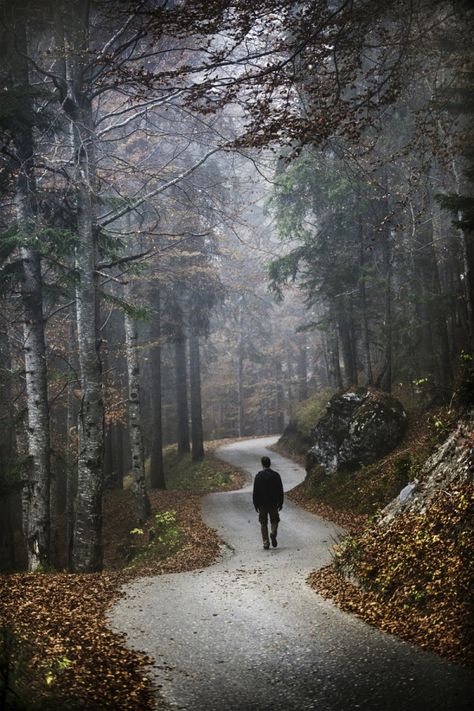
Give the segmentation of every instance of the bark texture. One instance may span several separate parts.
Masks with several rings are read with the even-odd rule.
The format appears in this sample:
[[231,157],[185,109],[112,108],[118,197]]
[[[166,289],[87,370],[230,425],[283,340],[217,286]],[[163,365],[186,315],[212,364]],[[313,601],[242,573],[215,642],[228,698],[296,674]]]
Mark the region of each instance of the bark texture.
[[102,371],[99,351],[97,261],[96,188],[96,158],[94,124],[86,70],[84,64],[87,60],[89,17],[89,3],[84,0],[76,0],[71,6],[71,13],[66,30],[66,43],[71,52],[66,61],[66,73],[62,105],[70,121],[75,160],[73,174],[75,187],[78,242],[76,252],[76,268],[78,280],[76,290],[76,310],[81,386],[81,403],[78,420],[78,464],[76,510],[73,546],[73,569],[78,572],[92,572],[102,569],[102,510],[103,476],[102,472],[104,413],[102,386]]
[[152,298],[155,309],[155,315],[153,320],[152,337],[153,343],[151,351],[152,386],[151,396],[152,428],[152,444],[150,470],[150,484],[152,488],[166,489],[166,484],[164,472],[163,453],[162,401],[161,345],[161,304],[160,291],[156,290],[153,294]]
[[[34,170],[34,141],[31,123],[25,117],[33,115],[33,105],[30,97],[26,91],[20,110],[25,115],[14,126],[13,135],[18,169],[15,190],[15,204],[19,235],[22,243],[21,254],[22,265],[21,294],[23,313],[23,327],[25,374],[27,406],[27,443],[29,464],[23,492],[23,514],[27,548],[28,570],[33,571],[49,565],[50,531],[50,432],[48,398],[46,350],[44,330],[41,260],[38,250],[32,246],[37,235],[38,219],[36,204],[36,184]],[[29,87],[27,56],[28,50],[25,26],[19,18],[13,17],[16,22],[16,43],[15,74],[20,87]]]
[[[145,469],[140,406],[140,371],[137,346],[138,346],[138,337],[136,321],[126,312],[125,317],[125,331],[128,380],[128,413],[132,466],[132,487],[135,500],[137,522],[142,524],[150,514],[151,508],[145,485]],[[127,297],[132,297],[131,288],[127,287]]]
[[177,431],[178,455],[189,453],[190,449],[189,440],[189,419],[188,406],[187,383],[186,350],[186,338],[181,328],[175,340],[175,363],[176,385],[177,409]]
[[191,334],[189,348],[190,354],[190,383],[191,405],[191,425],[192,457],[193,461],[198,461],[204,458],[203,430],[202,419],[201,386],[200,347],[198,334],[194,330]]

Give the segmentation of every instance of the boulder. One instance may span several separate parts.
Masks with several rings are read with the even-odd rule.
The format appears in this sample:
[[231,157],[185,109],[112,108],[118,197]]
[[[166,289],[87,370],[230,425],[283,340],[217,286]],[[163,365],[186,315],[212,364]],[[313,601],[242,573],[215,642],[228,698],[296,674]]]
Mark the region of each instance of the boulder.
[[311,470],[317,464],[326,474],[331,475],[341,469],[352,469],[374,462],[388,453],[399,443],[406,426],[406,414],[400,402],[388,394],[372,388],[359,387],[333,396],[327,406],[326,413],[321,417],[312,434],[312,446],[307,455],[307,469]]

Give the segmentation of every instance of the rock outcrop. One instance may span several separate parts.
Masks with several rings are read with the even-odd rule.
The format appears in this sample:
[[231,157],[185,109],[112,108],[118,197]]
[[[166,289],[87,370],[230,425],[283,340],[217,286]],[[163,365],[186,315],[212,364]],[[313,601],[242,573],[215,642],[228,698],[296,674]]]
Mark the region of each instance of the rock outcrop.
[[313,445],[307,455],[307,469],[311,471],[317,464],[328,476],[341,469],[351,469],[374,462],[392,450],[400,440],[406,427],[406,414],[400,402],[386,393],[370,388],[359,387],[334,396],[329,401],[326,412],[319,421],[312,434]]
[[404,513],[419,514],[425,513],[441,491],[450,492],[458,485],[462,485],[466,482],[474,483],[474,411],[461,421],[444,443],[440,445],[423,466],[418,479],[411,483],[400,492],[399,496],[386,506],[382,513],[379,525],[387,525],[397,516]]

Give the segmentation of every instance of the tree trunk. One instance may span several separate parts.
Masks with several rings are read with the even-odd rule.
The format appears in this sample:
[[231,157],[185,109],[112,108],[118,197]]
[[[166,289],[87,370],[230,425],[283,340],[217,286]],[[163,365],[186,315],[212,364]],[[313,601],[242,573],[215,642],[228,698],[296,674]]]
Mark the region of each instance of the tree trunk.
[[91,102],[87,94],[85,65],[89,60],[88,54],[89,4],[86,0],[77,0],[71,4],[69,33],[66,39],[66,45],[72,52],[66,59],[65,94],[62,105],[70,121],[75,159],[74,172],[78,240],[75,263],[77,272],[76,309],[79,362],[81,382],[81,400],[78,429],[78,466],[76,510],[73,553],[73,569],[77,572],[90,572],[102,570],[102,511],[103,477],[102,469],[104,413],[98,320],[97,230],[95,213],[97,181],[95,138],[95,129]]
[[452,377],[449,342],[446,318],[446,307],[443,297],[437,257],[434,246],[434,230],[429,191],[428,186],[424,193],[419,195],[418,205],[425,204],[422,222],[417,224],[414,216],[415,212],[412,206],[414,246],[413,262],[415,281],[415,289],[419,295],[415,303],[421,338],[420,346],[416,349],[418,357],[418,374],[424,376],[430,375],[432,381],[429,386],[435,388],[432,394],[439,398],[440,392],[443,400],[450,395]]
[[330,385],[338,390],[342,390],[343,386],[340,364],[339,345],[337,322],[334,315],[334,307],[331,305],[328,328],[328,361],[330,381]]
[[178,455],[188,454],[190,450],[189,439],[189,421],[188,406],[187,383],[186,350],[186,340],[181,325],[175,341],[175,366],[176,388],[177,414],[177,433]]
[[[39,251],[30,246],[21,247],[22,270],[21,293],[23,311],[23,329],[28,428],[27,426],[28,452],[30,460],[29,477],[23,493],[23,510],[26,518],[28,570],[34,571],[49,564],[50,542],[50,432],[47,378],[47,364],[44,328],[41,262]],[[15,205],[19,230],[27,239],[27,243],[33,244],[37,228],[36,199],[36,185],[33,162],[33,135],[29,121],[19,121],[13,135],[18,165],[17,179],[15,189]],[[15,75],[21,88],[29,87],[28,67],[26,58],[28,51],[25,27],[20,20],[16,27],[16,39],[18,51]],[[23,99],[25,115],[31,114],[33,109],[30,96]]]
[[382,233],[382,254],[385,282],[384,305],[384,327],[383,331],[384,339],[384,364],[378,385],[389,394],[392,388],[392,260],[390,238],[390,230],[388,226],[384,226]]
[[291,421],[293,414],[293,389],[292,385],[293,371],[293,353],[291,347],[289,343],[287,343],[286,348],[286,361],[287,365],[286,372],[286,385],[288,404],[288,417]]
[[366,380],[368,385],[373,385],[373,377],[372,362],[370,344],[370,334],[366,285],[365,268],[365,245],[364,234],[361,216],[359,212],[358,223],[359,251],[359,296],[361,305],[361,309],[363,341],[363,348],[365,367]]
[[307,339],[305,334],[301,334],[298,339],[298,353],[297,362],[298,384],[298,399],[300,402],[308,398],[308,372],[307,349]]
[[[142,525],[150,513],[151,508],[145,485],[145,469],[140,409],[140,372],[137,347],[138,343],[138,336],[136,322],[129,314],[125,312],[125,338],[127,358],[128,382],[128,415],[132,466],[132,487],[135,499],[137,522]],[[127,300],[132,296],[132,289],[129,283],[127,287]]]
[[242,437],[245,432],[244,419],[245,415],[244,404],[244,348],[243,321],[243,309],[240,305],[239,316],[239,329],[238,352],[238,374],[237,372],[238,380],[237,386],[238,396],[238,437]]
[[474,357],[474,230],[465,228],[462,232],[462,243],[463,255],[464,277],[465,295],[467,316],[469,331],[470,354]]
[[[73,538],[74,524],[74,507],[77,484],[77,471],[74,453],[75,446],[74,445],[77,438],[77,414],[76,399],[74,395],[74,382],[70,382],[68,386],[67,409],[66,453],[66,504],[65,508],[66,524],[66,556],[68,570],[72,567]],[[71,345],[75,342],[73,325],[71,323],[70,332],[70,341]]]
[[163,458],[163,435],[162,412],[162,379],[161,356],[161,297],[160,290],[156,289],[152,295],[155,312],[152,327],[151,369],[152,377],[151,399],[152,423],[152,443],[150,467],[150,484],[151,488],[166,489]]
[[[0,474],[1,484],[4,489],[4,500],[0,502],[0,529],[5,533],[8,558],[8,569],[13,570],[18,569],[18,559],[17,538],[14,534],[21,526],[21,489],[17,477],[10,483],[8,475],[15,467],[15,462],[18,463],[18,456],[15,446],[15,402],[18,403],[18,397],[15,397],[12,379],[13,367],[11,345],[8,328],[4,331],[0,330],[0,400],[3,404],[3,422],[0,431]],[[22,425],[24,440],[24,455],[26,458],[27,445],[23,425]],[[4,301],[1,305],[4,314],[8,308]]]
[[284,420],[283,403],[284,399],[283,384],[283,372],[281,360],[278,356],[274,355],[274,371],[275,381],[274,392],[275,412],[273,432],[281,434],[283,433],[284,427]]
[[28,571],[34,571],[49,564],[50,542],[50,447],[49,414],[47,387],[46,349],[45,345],[42,302],[42,282],[40,260],[38,253],[33,250],[22,249],[23,266],[22,297],[24,312],[24,335],[25,371],[27,402],[27,428],[28,450],[30,460],[29,477],[24,494],[24,511],[28,516],[27,532]]
[[200,355],[200,347],[198,334],[192,328],[189,344],[190,372],[191,419],[192,461],[199,461],[203,459],[204,455],[202,415],[201,390]]
[[449,341],[438,264],[433,239],[433,224],[431,215],[419,230],[419,245],[423,252],[422,260],[423,280],[428,317],[432,332],[433,353],[432,358],[436,385],[442,389],[444,399],[449,395],[453,379],[450,360]]
[[[461,243],[463,262],[463,288],[467,319],[469,347],[470,353],[474,358],[474,231],[472,228],[472,217],[466,208],[465,212],[459,210],[458,215],[459,221],[468,223],[461,231]],[[467,176],[468,168],[472,173],[472,166],[463,162],[460,172],[456,167],[455,162],[453,164],[453,170],[456,181],[456,191],[459,195],[470,196],[472,199],[473,191],[472,177]],[[463,122],[463,127],[467,134],[473,133],[469,122],[466,118]],[[470,77],[470,72],[466,72],[466,76]]]
[[348,386],[356,384],[357,380],[356,368],[354,360],[354,354],[353,345],[351,337],[351,331],[350,316],[347,312],[341,296],[336,301],[336,312],[337,316],[338,332],[341,345],[345,379]]

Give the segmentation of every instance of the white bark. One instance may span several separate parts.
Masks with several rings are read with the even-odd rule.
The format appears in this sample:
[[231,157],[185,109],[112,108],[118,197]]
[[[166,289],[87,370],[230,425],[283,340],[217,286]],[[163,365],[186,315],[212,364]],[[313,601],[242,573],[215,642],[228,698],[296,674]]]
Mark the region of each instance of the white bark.
[[65,32],[65,45],[70,53],[66,58],[62,106],[71,123],[72,145],[75,159],[73,181],[75,189],[77,220],[77,243],[75,259],[77,273],[76,302],[77,330],[81,387],[81,401],[78,419],[78,453],[76,510],[73,537],[72,568],[78,572],[92,572],[102,569],[102,510],[103,476],[102,470],[104,413],[101,364],[99,350],[97,262],[96,192],[97,174],[94,119],[85,68],[89,43],[89,3],[85,0],[77,0],[71,4],[69,15],[64,18]]
[[[34,571],[49,564],[50,513],[49,509],[50,483],[50,443],[46,351],[44,329],[41,260],[39,252],[31,246],[37,229],[36,188],[33,159],[34,145],[32,129],[28,122],[19,121],[12,132],[17,164],[17,174],[15,186],[15,204],[18,229],[24,245],[21,249],[22,268],[21,291],[27,409],[27,439],[28,459],[23,498],[24,530],[26,534],[28,569]],[[13,60],[12,75],[18,83],[19,91],[23,92],[22,109],[26,112],[33,112],[32,101],[27,92],[29,85],[28,63],[25,58],[29,52],[25,26],[21,17],[13,15],[15,21],[15,52]]]
[[102,569],[102,505],[103,483],[102,463],[103,451],[103,419],[104,415],[101,366],[99,350],[97,277],[96,271],[97,255],[95,220],[95,197],[93,191],[96,170],[91,105],[84,99],[80,110],[73,123],[74,145],[77,163],[76,178],[76,197],[78,244],[76,252],[76,267],[78,274],[78,284],[76,290],[76,310],[81,382],[81,403],[78,428],[78,467],[76,511],[73,548],[73,570],[80,572],[90,572]]
[[39,254],[33,250],[22,249],[23,269],[22,295],[24,315],[24,348],[27,408],[27,433],[29,462],[27,482],[23,492],[24,512],[27,516],[26,524],[27,538],[28,570],[34,571],[49,564],[50,526],[50,443],[46,356],[42,303],[42,289],[40,259]]
[[[136,321],[131,315],[125,313],[125,330],[128,382],[128,413],[132,468],[132,484],[136,505],[136,515],[139,523],[144,523],[150,512],[150,504],[145,485],[145,469],[140,404],[140,370],[138,354],[138,337]],[[132,289],[129,283],[127,289],[127,298],[130,299],[132,295]]]

